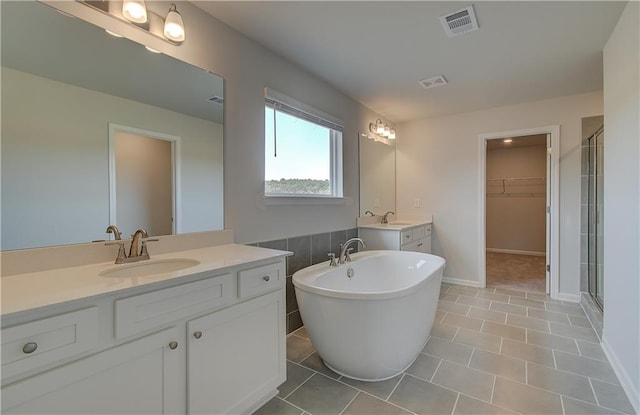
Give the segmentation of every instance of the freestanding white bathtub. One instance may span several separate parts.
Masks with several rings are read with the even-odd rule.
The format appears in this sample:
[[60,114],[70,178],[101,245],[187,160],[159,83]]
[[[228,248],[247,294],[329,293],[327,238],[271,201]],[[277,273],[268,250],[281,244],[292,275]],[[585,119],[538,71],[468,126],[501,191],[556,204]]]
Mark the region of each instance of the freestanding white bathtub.
[[352,255],[352,261],[332,268],[325,262],[300,270],[293,275],[293,282],[302,319],[311,341],[325,364],[335,372],[354,379],[368,381],[379,381],[393,377],[408,368],[419,354],[428,339],[436,311],[445,260],[440,257],[423,253],[396,251],[366,251]]

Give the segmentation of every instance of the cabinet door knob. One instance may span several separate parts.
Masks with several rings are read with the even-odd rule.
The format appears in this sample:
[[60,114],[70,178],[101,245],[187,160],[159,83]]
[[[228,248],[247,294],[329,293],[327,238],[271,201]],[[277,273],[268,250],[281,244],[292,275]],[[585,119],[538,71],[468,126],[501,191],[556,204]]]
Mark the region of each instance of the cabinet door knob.
[[171,341],[168,345],[171,350],[175,350],[178,346],[178,342],[176,341]]
[[262,278],[262,279],[267,282],[270,280],[270,276],[267,275]]
[[195,331],[193,334],[193,335],[196,339],[200,339],[202,336],[202,332],[200,331]]
[[25,344],[22,349],[25,354],[29,354],[34,352],[37,348],[38,347],[37,343],[33,342],[29,342]]

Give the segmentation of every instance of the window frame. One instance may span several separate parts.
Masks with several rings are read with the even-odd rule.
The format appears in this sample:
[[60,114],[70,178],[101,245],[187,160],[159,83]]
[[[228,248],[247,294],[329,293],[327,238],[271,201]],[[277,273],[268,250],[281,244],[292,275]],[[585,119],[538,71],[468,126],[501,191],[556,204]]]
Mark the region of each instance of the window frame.
[[[330,188],[331,194],[308,194],[266,193],[266,164],[264,172],[263,198],[266,205],[272,204],[276,205],[283,204],[345,204],[343,189],[344,178],[343,171],[343,150],[342,146],[343,128],[343,123],[341,119],[293,99],[270,88],[265,88],[265,107],[298,118],[302,120],[328,128],[330,132],[329,141],[329,150]],[[266,152],[267,147],[266,124],[264,141]],[[277,135],[273,137],[277,143]]]

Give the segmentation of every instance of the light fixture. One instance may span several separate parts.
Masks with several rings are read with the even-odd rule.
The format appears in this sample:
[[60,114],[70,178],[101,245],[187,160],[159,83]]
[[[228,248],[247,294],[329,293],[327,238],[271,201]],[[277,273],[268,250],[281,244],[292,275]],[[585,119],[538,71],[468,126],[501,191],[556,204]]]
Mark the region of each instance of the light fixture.
[[396,139],[396,133],[395,129],[384,123],[381,119],[377,119],[375,123],[369,123],[369,131],[374,134],[381,137],[388,139]]
[[503,142],[506,143],[511,143],[513,140],[510,138],[506,138],[508,139],[504,139]]
[[[185,26],[182,17],[174,3],[168,3],[170,6],[166,15],[161,15],[151,10],[147,10],[145,0],[76,0],[80,3],[97,10],[122,22],[133,23],[137,29],[141,30],[157,38],[170,43],[175,46],[180,45],[185,39]],[[108,30],[106,31],[113,36],[122,37],[118,33]],[[157,50],[151,50],[153,53]]]
[[146,6],[144,0],[123,0],[122,12],[123,16],[128,20],[135,23],[147,23],[147,11]]
[[164,35],[168,40],[179,43],[185,41],[185,30],[183,21],[181,16],[177,9],[176,4],[171,4],[169,11],[165,20],[164,27]]

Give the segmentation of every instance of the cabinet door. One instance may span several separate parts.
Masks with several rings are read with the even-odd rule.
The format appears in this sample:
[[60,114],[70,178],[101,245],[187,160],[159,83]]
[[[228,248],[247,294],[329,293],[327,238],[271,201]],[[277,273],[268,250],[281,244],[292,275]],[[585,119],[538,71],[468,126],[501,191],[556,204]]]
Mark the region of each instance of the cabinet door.
[[285,334],[284,290],[277,291],[188,322],[188,349],[187,353],[188,367],[188,413],[193,414],[225,414],[246,412],[286,380],[285,355],[286,357]]
[[176,348],[170,342],[179,341],[180,330],[172,328],[107,350],[94,355],[9,385],[2,388],[2,413],[31,414],[153,414],[185,413],[184,392],[184,376],[180,376],[180,367],[184,368],[184,351],[180,354],[180,348],[184,349],[184,342],[179,342]]

